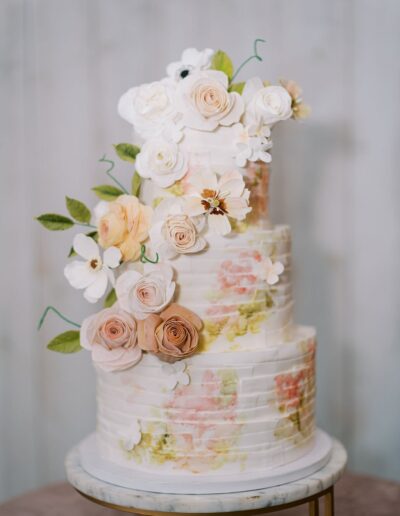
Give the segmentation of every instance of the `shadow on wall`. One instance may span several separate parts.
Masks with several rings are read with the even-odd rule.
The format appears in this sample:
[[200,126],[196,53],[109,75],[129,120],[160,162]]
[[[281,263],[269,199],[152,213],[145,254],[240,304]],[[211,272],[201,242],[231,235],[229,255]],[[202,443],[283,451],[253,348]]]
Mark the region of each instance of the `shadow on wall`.
[[293,273],[296,323],[316,325],[318,338],[317,399],[317,419],[320,426],[343,441],[351,453],[354,423],[354,376],[355,352],[351,340],[351,320],[352,286],[350,272],[352,238],[351,179],[350,171],[346,169],[353,148],[348,128],[344,124],[314,125],[311,119],[303,124],[288,124],[284,127],[277,127],[274,139],[272,194],[272,218],[274,222],[283,222],[291,224],[293,240]]

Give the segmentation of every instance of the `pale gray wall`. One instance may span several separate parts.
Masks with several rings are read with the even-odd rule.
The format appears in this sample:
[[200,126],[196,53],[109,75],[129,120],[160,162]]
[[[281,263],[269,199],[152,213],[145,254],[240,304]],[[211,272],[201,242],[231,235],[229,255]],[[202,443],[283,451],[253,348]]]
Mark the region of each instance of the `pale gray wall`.
[[291,223],[294,236],[296,315],[300,322],[316,324],[319,334],[318,377],[318,424],[343,440],[349,451],[351,469],[400,480],[400,463],[399,230],[400,30],[400,3],[396,0],[244,0],[0,0],[1,273],[0,378],[0,499],[63,478],[63,460],[67,450],[95,426],[95,385],[88,353],[65,357],[45,351],[45,342],[66,327],[51,315],[41,334],[34,329],[44,305],[53,303],[78,322],[91,310],[77,292],[67,286],[62,271],[73,233],[51,234],[32,221],[35,214],[62,209],[64,194],[94,203],[89,187],[104,180],[98,159],[105,152],[112,153],[111,144],[129,139],[130,127],[116,116],[117,97],[130,86],[161,78],[166,64],[177,58],[186,46],[224,48],[238,64],[249,54],[254,37],[264,37],[268,43],[261,48],[266,61],[249,66],[243,76],[258,73],[273,80],[283,76],[297,79],[313,108],[312,118],[302,126],[289,123],[276,130],[272,197],[274,221]]

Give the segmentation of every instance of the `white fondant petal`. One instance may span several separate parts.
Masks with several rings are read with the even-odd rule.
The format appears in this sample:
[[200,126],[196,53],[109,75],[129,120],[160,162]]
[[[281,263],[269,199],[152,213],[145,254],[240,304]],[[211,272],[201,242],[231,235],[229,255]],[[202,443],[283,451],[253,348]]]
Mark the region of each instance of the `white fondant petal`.
[[107,287],[108,281],[107,275],[104,270],[96,271],[96,280],[86,289],[84,293],[84,297],[90,302],[95,302],[102,297],[105,293]]
[[121,258],[122,257],[120,249],[116,247],[110,247],[104,251],[103,258],[103,260],[104,264],[111,268],[115,268],[119,266]]
[[275,262],[274,266],[274,272],[278,275],[282,274],[284,270],[284,265],[280,262]]
[[223,236],[229,234],[231,230],[231,226],[228,217],[225,215],[214,215],[212,214],[208,216],[209,227],[212,231],[218,234]]
[[196,197],[192,196],[194,197],[187,197],[185,200],[184,209],[185,213],[191,216],[197,216],[205,213],[205,211],[204,207],[201,202],[201,198],[200,197]]
[[80,233],[75,235],[73,242],[73,247],[76,253],[87,260],[90,260],[97,257],[99,254],[99,249],[97,243],[91,238],[82,233]]
[[267,282],[269,285],[273,285],[277,283],[279,281],[279,277],[275,274],[276,273],[270,272],[267,277]]
[[64,274],[67,279],[73,288],[79,289],[83,289],[87,287],[93,283],[96,279],[94,271],[88,266],[86,262],[76,260],[67,264],[64,269]]

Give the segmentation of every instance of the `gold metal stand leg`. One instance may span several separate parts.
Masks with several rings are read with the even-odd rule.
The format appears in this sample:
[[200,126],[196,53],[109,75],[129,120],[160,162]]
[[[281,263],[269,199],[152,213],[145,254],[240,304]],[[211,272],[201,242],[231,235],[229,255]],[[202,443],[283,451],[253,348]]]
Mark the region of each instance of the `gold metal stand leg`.
[[319,516],[319,501],[318,497],[309,502],[309,516]]
[[324,515],[327,516],[334,516],[334,487],[332,486],[329,490],[324,496]]

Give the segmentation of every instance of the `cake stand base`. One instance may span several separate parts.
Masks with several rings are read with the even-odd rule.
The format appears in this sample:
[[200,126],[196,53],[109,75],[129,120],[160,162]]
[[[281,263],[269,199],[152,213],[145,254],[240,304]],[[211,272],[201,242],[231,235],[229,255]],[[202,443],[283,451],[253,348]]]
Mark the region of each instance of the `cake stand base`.
[[173,474],[166,472],[152,472],[144,471],[139,468],[130,468],[116,464],[102,458],[98,449],[96,435],[92,434],[79,444],[80,461],[83,468],[92,476],[111,484],[126,488],[163,493],[178,494],[211,494],[253,490],[281,485],[301,479],[314,473],[326,465],[329,460],[332,450],[332,441],[330,436],[317,429],[314,442],[304,450],[304,455],[300,458],[282,466],[250,473],[244,471],[239,473],[231,474],[227,473],[219,474],[212,472],[205,474],[190,475],[185,472]]
[[212,494],[179,494],[151,492],[147,490],[132,489],[111,484],[90,475],[82,466],[78,447],[71,450],[66,459],[66,468],[68,480],[77,490],[81,494],[90,500],[104,506],[125,512],[146,515],[159,516],[168,514],[198,516],[208,514],[257,514],[274,512],[298,505],[308,504],[310,516],[319,516],[319,498],[324,499],[325,516],[334,516],[334,496],[333,487],[343,472],[347,458],[346,451],[339,441],[333,440],[331,453],[328,462],[320,469],[300,480],[273,487],[252,490]]

